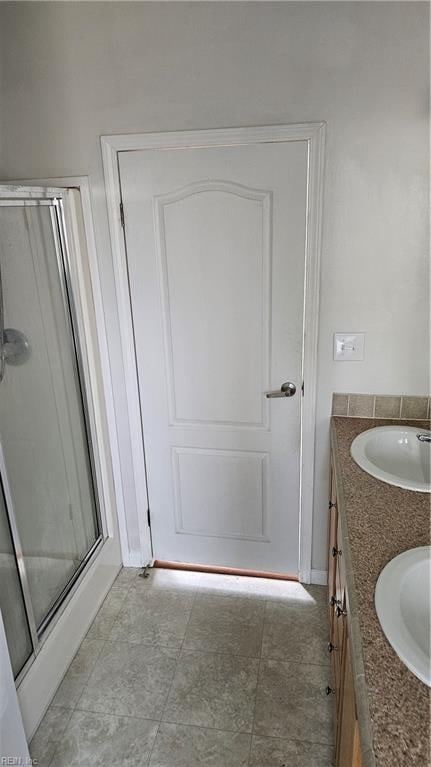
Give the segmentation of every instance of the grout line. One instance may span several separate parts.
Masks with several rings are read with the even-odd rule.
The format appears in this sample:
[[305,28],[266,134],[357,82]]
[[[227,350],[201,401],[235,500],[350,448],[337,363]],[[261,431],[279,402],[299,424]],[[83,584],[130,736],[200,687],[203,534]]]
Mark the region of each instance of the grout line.
[[[198,590],[196,586],[193,596],[193,598],[192,603],[190,608],[188,620],[184,630],[184,634],[179,651],[179,658],[183,649],[187,631],[191,618],[194,606],[195,606]],[[199,583],[200,578],[197,582]]]
[[282,659],[269,656],[262,656],[260,660],[266,661],[270,661],[278,663],[287,664],[301,664],[301,666],[315,666],[321,668],[330,669],[331,667],[330,662],[326,663],[309,661],[303,661],[297,658],[289,658]]
[[230,651],[224,651],[208,649],[204,650],[186,647],[180,651],[181,657],[184,657],[184,653],[189,653],[199,655],[206,655],[226,657],[236,658],[240,658],[246,660],[259,660],[260,656],[258,655],[245,655],[241,653],[237,653]]
[[[139,722],[140,721],[148,721],[159,725],[166,724],[172,724],[181,727],[203,730],[209,730],[219,732],[226,732],[234,734],[242,734],[266,738],[270,738],[275,740],[299,742],[322,746],[333,747],[333,744],[321,741],[311,741],[307,739],[283,737],[285,736],[262,735],[254,732],[252,727],[252,732],[242,729],[231,729],[224,727],[223,728],[206,725],[191,724],[174,720],[167,720],[157,719],[153,717],[138,717],[127,714],[119,713],[95,711],[91,709],[86,709],[82,708],[76,710],[79,712],[94,714],[96,716],[110,716],[114,718],[124,718]],[[66,725],[66,730],[71,718]]]
[[[60,743],[56,741],[55,746],[52,755],[51,759],[48,763],[47,767],[50,767],[54,765],[54,757],[56,756]],[[38,760],[36,756],[36,762],[35,760],[34,764],[38,764]],[[62,738],[64,736],[65,732],[65,730],[62,734]]]
[[249,747],[248,765],[250,765],[252,750],[253,737],[254,733],[256,710],[257,706],[257,702],[259,687],[259,683],[262,660],[263,646],[263,642],[266,617],[267,601],[266,599],[265,604],[263,619],[262,623],[261,644],[259,661],[257,671],[256,686],[255,699],[253,709],[251,729],[250,748]]
[[224,727],[225,728],[219,728],[209,725],[188,724],[183,722],[174,721],[165,720],[167,721],[160,721],[160,725],[165,724],[173,725],[190,729],[209,730],[219,732],[223,732],[232,734],[236,734],[251,735],[251,733],[243,729],[235,730]]
[[150,767],[153,752],[155,747],[156,741],[158,736],[161,723],[161,721],[157,721],[157,728],[154,739],[153,744],[150,751],[147,763],[147,767]]
[[236,729],[220,728],[209,725],[199,725],[194,723],[192,724],[177,721],[173,720],[162,720],[159,724],[170,724],[178,726],[178,727],[195,728],[202,730],[209,730],[217,732],[222,732],[234,734],[241,734],[251,736],[251,732],[244,729]]
[[197,591],[197,587],[195,589],[192,602],[189,613],[188,619],[184,630],[184,634],[178,653],[177,657],[175,661],[175,667],[169,687],[165,700],[161,713],[160,722],[162,722],[169,698],[174,682],[177,673],[179,661],[180,660],[186,635],[187,629],[189,625],[193,609],[196,599]]
[[[45,767],[51,767],[54,763],[54,759],[59,745],[58,738],[52,740],[54,746],[51,758]],[[69,715],[67,720],[64,726],[59,733],[56,729],[56,736],[59,734],[60,738],[63,737],[70,722],[73,712],[73,710],[67,709]],[[37,764],[39,760],[38,759],[38,755],[36,755],[32,763]],[[40,727],[45,717],[47,712],[46,712],[38,728]],[[49,710],[49,706],[47,710]],[[36,736],[37,730],[35,734]]]
[[[240,599],[244,601],[253,602],[253,601],[260,602],[267,602],[267,596],[251,595],[249,596],[245,593],[238,593],[228,592],[225,594],[216,593],[212,593],[208,591],[203,592],[199,592],[199,596],[222,599],[224,598],[233,599]],[[273,599],[282,600],[282,597],[277,597]],[[298,582],[292,581],[289,583],[296,583]]]
[[102,641],[102,646],[98,654],[94,665],[87,679],[84,684],[81,692],[73,708],[73,712],[77,710],[78,705],[90,681],[95,669],[98,662],[106,645],[108,640],[99,640]]
[[[208,655],[217,655],[233,657],[238,657],[246,659],[255,660],[259,659],[259,655],[248,655],[241,653],[235,653],[231,651],[226,651],[207,649],[204,650],[193,648],[169,645],[164,645],[158,640],[152,643],[147,641],[139,642],[131,642],[125,639],[114,639],[109,637],[93,641],[99,641],[106,645],[107,643],[117,645],[127,645],[133,647],[145,647],[153,649],[160,647],[178,654],[178,659],[183,652]],[[58,705],[54,707],[64,707],[64,706]],[[183,643],[185,638],[180,642]],[[101,651],[104,649],[102,646]]]
[[334,750],[335,745],[332,741],[331,743],[319,741],[313,741],[306,739],[292,738],[280,736],[267,735],[263,735],[255,734],[254,737],[259,737],[266,738],[279,741],[283,741],[308,744],[322,747],[326,747]]
[[96,716],[110,716],[116,718],[124,718],[139,722],[140,721],[147,721],[159,724],[161,723],[161,720],[154,717],[141,717],[133,716],[129,714],[120,713],[109,711],[97,711],[93,709],[89,708],[78,708],[74,713],[87,713],[92,714]]

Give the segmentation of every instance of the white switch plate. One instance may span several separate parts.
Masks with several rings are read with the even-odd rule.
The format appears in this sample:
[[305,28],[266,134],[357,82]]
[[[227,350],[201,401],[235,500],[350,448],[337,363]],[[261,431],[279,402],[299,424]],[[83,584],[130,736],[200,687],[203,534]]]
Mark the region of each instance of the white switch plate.
[[333,356],[334,360],[339,361],[359,361],[364,360],[364,353],[365,333],[334,333]]

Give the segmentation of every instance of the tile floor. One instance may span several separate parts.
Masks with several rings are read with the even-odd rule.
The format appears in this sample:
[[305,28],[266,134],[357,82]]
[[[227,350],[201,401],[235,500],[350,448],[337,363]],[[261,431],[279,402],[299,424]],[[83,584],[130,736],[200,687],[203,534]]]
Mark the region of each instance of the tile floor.
[[40,767],[290,767],[330,767],[333,763],[332,732],[332,701],[324,692],[330,678],[327,650],[326,593],[324,587],[306,587],[290,582],[153,569],[147,579],[138,577],[140,570],[122,569],[65,676],[31,744],[31,754]]

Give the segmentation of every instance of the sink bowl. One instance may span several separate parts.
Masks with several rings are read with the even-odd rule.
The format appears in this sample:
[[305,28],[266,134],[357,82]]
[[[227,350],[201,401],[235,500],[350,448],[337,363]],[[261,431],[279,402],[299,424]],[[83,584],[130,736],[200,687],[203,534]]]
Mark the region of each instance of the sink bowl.
[[425,546],[406,551],[389,562],[382,571],[377,581],[375,592],[375,601],[376,611],[382,628],[389,642],[397,654],[410,671],[429,687],[431,687],[431,655],[430,651],[431,635],[430,600],[431,546]]
[[389,484],[415,491],[431,493],[431,443],[418,439],[419,435],[423,437],[431,436],[431,432],[417,427],[407,426],[388,425],[367,430],[359,434],[353,441],[351,445],[351,454],[356,463],[369,474]]

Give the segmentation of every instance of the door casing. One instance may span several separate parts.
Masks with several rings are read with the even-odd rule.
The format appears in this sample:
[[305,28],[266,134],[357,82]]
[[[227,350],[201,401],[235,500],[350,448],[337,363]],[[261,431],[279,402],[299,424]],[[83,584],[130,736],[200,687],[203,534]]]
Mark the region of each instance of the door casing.
[[128,527],[127,514],[135,513],[140,538],[141,550],[138,560],[135,553],[123,548],[123,563],[132,566],[152,561],[151,535],[146,515],[141,512],[147,508],[147,490],[145,474],[142,470],[145,460],[138,377],[126,249],[122,223],[121,190],[118,153],[154,149],[229,146],[273,142],[306,141],[308,149],[307,211],[306,236],[303,356],[303,378],[304,386],[301,407],[301,451],[299,537],[299,581],[309,584],[311,577],[315,426],[320,254],[322,224],[325,122],[299,124],[158,133],[127,134],[101,137],[110,233],[117,298],[131,444],[132,444],[135,509],[123,512],[126,516],[119,524]]

